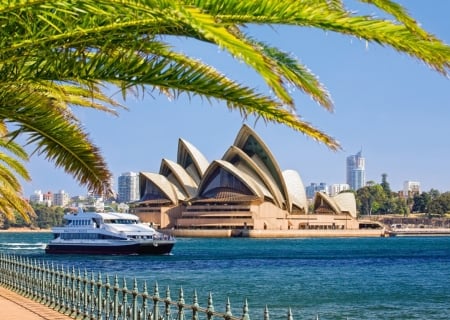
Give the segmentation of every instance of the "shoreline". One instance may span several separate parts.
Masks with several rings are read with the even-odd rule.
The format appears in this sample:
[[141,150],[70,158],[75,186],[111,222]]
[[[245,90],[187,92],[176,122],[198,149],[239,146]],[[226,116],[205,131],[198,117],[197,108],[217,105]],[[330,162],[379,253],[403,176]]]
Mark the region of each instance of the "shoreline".
[[51,232],[51,229],[44,229],[25,227],[14,227],[12,228],[4,229],[0,229],[0,233],[42,233]]
[[166,230],[164,231],[175,237],[210,238],[229,238],[233,237],[252,238],[266,238],[270,239],[285,238],[329,238],[352,237],[382,237],[386,236],[386,229],[364,229],[328,230],[251,230],[242,230],[220,229],[175,229],[173,230]]

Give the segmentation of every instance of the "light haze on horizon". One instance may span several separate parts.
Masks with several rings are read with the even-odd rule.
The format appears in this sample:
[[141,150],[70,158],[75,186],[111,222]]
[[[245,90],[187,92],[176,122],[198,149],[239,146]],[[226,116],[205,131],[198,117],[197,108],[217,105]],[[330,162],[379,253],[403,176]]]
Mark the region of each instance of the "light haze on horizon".
[[[119,117],[84,109],[75,111],[91,139],[101,150],[114,176],[115,190],[119,174],[130,171],[159,172],[161,159],[165,158],[176,161],[179,137],[187,140],[202,152],[209,161],[220,159],[233,142],[243,122],[251,126],[271,150],[282,170],[293,169],[299,173],[306,188],[311,182],[345,183],[346,157],[361,151],[366,160],[366,181],[381,182],[381,175],[386,172],[392,191],[401,190],[405,180],[420,181],[422,191],[428,191],[432,188],[450,192],[450,140],[450,80],[417,60],[388,48],[349,37],[319,30],[278,26],[273,28],[250,26],[247,31],[255,37],[294,55],[315,74],[329,91],[334,102],[335,113],[328,112],[298,90],[293,93],[298,113],[303,119],[337,139],[341,144],[343,150],[335,152],[304,135],[284,126],[251,117],[244,119],[238,111],[229,111],[223,102],[204,100],[184,94],[172,101],[155,91],[139,97],[129,96],[124,103],[130,111],[120,110]],[[269,94],[264,84],[254,72],[216,47],[198,42],[176,39],[171,42],[180,50],[207,62],[231,78],[256,88],[262,93]],[[63,189],[72,196],[86,194],[87,190],[61,169],[57,169],[40,156],[33,155],[27,166],[33,179],[31,183],[23,183],[25,197],[37,190],[56,192]],[[424,28],[446,43],[450,44],[450,1],[438,0],[432,2],[417,0],[399,1]],[[361,8],[352,4],[348,8]],[[120,101],[120,93],[116,97]]]

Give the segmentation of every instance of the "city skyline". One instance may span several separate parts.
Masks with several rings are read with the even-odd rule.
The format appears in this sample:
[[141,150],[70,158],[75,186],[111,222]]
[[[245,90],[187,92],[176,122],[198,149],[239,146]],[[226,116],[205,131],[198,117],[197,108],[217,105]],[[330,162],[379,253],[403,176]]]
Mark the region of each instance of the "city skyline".
[[[420,181],[422,190],[438,189],[443,192],[450,190],[450,171],[445,170],[450,153],[444,139],[450,132],[450,128],[447,124],[450,114],[448,106],[450,102],[449,80],[413,59],[378,45],[331,33],[278,26],[273,28],[249,26],[249,32],[295,55],[317,75],[330,92],[335,104],[335,112],[329,114],[300,92],[293,92],[298,112],[305,120],[340,140],[343,150],[335,152],[305,136],[288,128],[249,117],[244,121],[239,113],[229,111],[223,103],[202,101],[196,97],[187,98],[183,95],[175,100],[150,92],[144,98],[130,96],[124,103],[130,111],[119,110],[119,118],[89,110],[75,110],[94,143],[99,146],[113,174],[115,183],[122,172],[159,171],[161,157],[174,160],[176,153],[176,141],[181,137],[200,149],[209,161],[222,158],[222,151],[232,144],[235,135],[242,123],[248,123],[266,142],[283,168],[297,170],[305,184],[325,181],[329,184],[345,182],[345,158],[363,148],[366,161],[366,181],[381,182],[381,174],[386,173],[392,190],[401,190],[405,180]],[[182,51],[209,62],[232,78],[249,83],[263,91],[264,86],[254,73],[213,46],[176,39],[173,44]],[[23,183],[25,196],[36,190],[65,190],[71,194],[86,194],[86,188],[78,186],[74,179],[34,153],[28,166],[32,179],[32,183]],[[450,8],[450,2],[440,2],[432,6],[418,0],[400,1],[425,29],[445,42],[450,43],[450,22],[446,14]]]

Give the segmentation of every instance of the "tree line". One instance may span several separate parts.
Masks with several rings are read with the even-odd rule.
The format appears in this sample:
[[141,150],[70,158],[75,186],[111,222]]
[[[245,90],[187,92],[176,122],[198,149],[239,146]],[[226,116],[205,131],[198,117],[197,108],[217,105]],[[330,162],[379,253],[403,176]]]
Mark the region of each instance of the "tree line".
[[389,184],[387,180],[387,174],[382,174],[382,181],[378,184],[372,181],[368,182],[366,186],[357,190],[355,194],[358,212],[362,215],[377,215],[394,214],[407,215],[411,213],[422,213],[426,214],[430,217],[435,216],[443,217],[450,212],[450,192],[446,192],[442,193],[435,189],[425,192],[414,194],[412,197],[408,195],[402,195],[396,192],[392,192]]

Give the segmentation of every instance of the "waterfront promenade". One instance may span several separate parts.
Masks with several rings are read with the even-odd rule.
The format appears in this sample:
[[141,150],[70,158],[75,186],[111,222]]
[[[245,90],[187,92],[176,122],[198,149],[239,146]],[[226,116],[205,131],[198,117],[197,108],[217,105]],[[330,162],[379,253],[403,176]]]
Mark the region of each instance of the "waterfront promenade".
[[12,291],[6,289],[0,286],[0,319],[5,320],[66,320],[73,319],[56,311],[44,305],[24,297]]

